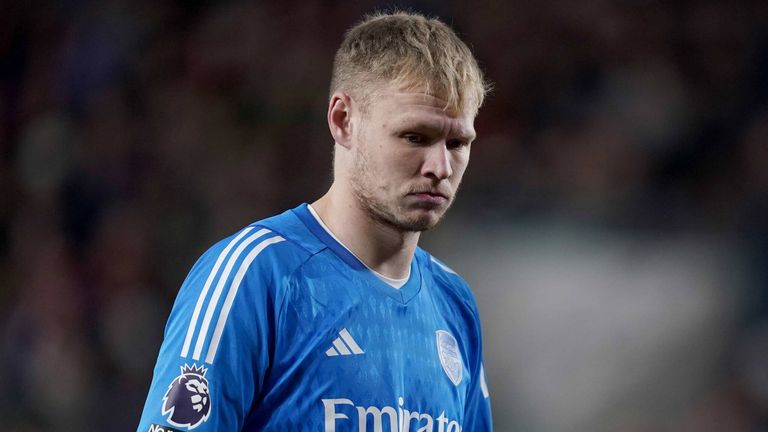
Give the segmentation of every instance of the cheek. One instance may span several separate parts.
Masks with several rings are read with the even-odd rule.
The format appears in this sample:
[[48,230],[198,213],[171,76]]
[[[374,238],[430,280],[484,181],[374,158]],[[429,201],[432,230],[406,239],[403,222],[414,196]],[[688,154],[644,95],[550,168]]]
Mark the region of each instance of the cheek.
[[406,179],[412,177],[419,169],[420,156],[416,152],[404,151],[393,146],[389,148],[382,148],[377,157],[379,169],[382,178],[395,179]]
[[453,168],[453,176],[456,181],[460,181],[467,167],[469,160],[469,151],[464,154],[459,154],[455,156],[452,162]]

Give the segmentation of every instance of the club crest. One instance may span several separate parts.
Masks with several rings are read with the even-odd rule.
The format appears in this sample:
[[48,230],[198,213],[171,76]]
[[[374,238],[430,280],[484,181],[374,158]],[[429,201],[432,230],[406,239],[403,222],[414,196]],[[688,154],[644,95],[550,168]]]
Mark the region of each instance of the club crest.
[[207,369],[201,366],[192,365],[191,367],[185,364],[181,369],[181,374],[173,380],[163,398],[162,415],[168,415],[167,421],[174,426],[185,427],[190,430],[195,428],[207,420],[210,413],[211,401],[208,382],[205,376]]
[[454,385],[459,385],[462,379],[463,371],[462,361],[457,341],[449,332],[442,330],[436,330],[437,347],[438,353],[443,370]]

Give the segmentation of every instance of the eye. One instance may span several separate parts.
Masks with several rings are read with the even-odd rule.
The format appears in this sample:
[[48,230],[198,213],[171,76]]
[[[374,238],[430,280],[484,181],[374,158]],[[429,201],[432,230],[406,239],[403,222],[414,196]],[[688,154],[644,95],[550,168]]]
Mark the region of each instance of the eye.
[[446,147],[450,150],[455,150],[469,145],[469,142],[464,140],[458,139],[451,139],[446,142]]
[[402,135],[403,138],[410,143],[415,144],[422,144],[426,142],[426,139],[422,135],[414,133],[406,133]]

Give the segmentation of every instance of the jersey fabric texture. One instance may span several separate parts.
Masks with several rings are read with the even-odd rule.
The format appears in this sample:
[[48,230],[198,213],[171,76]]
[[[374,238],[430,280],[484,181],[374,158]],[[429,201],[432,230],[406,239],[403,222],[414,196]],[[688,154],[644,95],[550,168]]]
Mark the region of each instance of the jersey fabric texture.
[[492,427],[489,396],[482,363],[481,332],[476,304],[466,283],[454,272],[419,247],[414,254],[409,281],[396,290],[375,276],[342,245],[331,237],[303,204],[280,215],[254,223],[210,248],[196,263],[182,285],[170,315],[138,431],[322,431],[429,432],[490,431]]

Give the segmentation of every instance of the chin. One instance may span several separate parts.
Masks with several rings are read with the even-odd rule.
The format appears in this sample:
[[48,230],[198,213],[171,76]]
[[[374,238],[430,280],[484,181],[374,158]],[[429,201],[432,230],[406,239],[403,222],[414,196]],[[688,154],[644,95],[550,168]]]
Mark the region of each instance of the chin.
[[435,214],[431,212],[427,212],[419,215],[411,216],[404,216],[397,219],[393,224],[395,226],[404,231],[426,231],[431,229],[438,225],[442,217],[442,214]]

